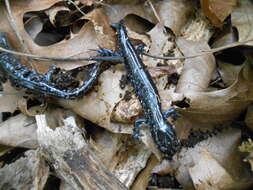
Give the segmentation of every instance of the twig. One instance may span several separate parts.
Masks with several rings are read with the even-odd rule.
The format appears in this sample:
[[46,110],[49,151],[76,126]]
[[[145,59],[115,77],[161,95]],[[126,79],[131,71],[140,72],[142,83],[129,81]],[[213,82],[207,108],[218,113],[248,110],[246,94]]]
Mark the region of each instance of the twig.
[[152,0],[148,0],[148,2],[155,16],[159,23],[161,23],[161,20],[158,13],[157,12],[152,2],[150,1]]
[[186,59],[197,58],[195,57],[203,56],[217,52],[227,49],[239,46],[244,45],[249,42],[253,41],[253,38],[239,42],[232,43],[228,45],[217,48],[216,48],[209,50],[205,50],[203,51],[190,56],[180,56],[176,57],[164,56],[156,56],[148,54],[143,52],[142,54],[146,56],[151,57],[157,59],[171,60]]
[[[104,61],[119,62],[123,62],[123,58],[119,56],[104,56],[100,57],[98,56],[79,58],[68,58],[56,57],[40,56],[32,54],[24,53],[19,52],[7,49],[0,47],[0,51],[1,51],[17,55],[24,56],[34,59],[42,60],[61,61]],[[211,49],[212,50],[203,51],[199,53],[189,56],[170,57],[166,56],[158,56],[150,55],[146,53],[142,53],[143,55],[151,57],[157,59],[171,60],[184,59],[188,59],[206,55],[221,51],[227,49],[235,47],[242,45],[244,45],[249,42],[253,41],[253,38],[239,42],[232,43],[228,45],[217,48]]]
[[[25,46],[24,41],[20,33],[16,24],[16,22],[11,9],[10,5],[9,0],[5,0],[5,4],[7,11],[8,15],[8,19],[12,28],[16,35],[19,41],[22,46],[22,47],[25,52],[29,52],[28,48]],[[36,69],[32,63],[30,63],[33,69],[36,71]]]
[[84,16],[87,15],[75,4],[76,3],[71,0],[66,0],[73,5],[73,7],[74,5],[76,9]]
[[59,61],[103,61],[118,62],[122,62],[123,60],[123,58],[119,56],[101,56],[103,57],[97,56],[88,57],[78,58],[69,58],[55,57],[41,56],[25,53],[23,53],[7,49],[0,47],[0,51],[6,52],[9,53],[16,55],[25,56],[34,59],[42,60]]

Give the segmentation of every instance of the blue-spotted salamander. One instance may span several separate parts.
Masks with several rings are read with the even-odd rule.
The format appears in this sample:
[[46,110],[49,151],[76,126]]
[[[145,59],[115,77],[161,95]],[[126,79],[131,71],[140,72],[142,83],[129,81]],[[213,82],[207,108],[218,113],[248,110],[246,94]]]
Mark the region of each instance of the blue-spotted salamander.
[[[15,56],[9,53],[4,52],[0,52],[0,66],[11,82],[15,86],[20,87],[31,91],[37,93],[52,97],[67,99],[75,99],[83,96],[85,92],[86,92],[92,87],[100,73],[100,63],[96,63],[89,73],[89,76],[87,76],[87,80],[83,81],[82,85],[72,90],[63,90],[58,88],[57,85],[50,81],[50,77],[54,71],[54,69],[50,70],[46,75],[40,74],[24,66],[19,62]],[[4,33],[0,33],[0,46],[7,49],[10,49],[6,37]]]
[[145,118],[142,118],[135,121],[134,131],[133,136],[139,138],[140,127],[142,123],[148,124],[150,128],[151,134],[159,150],[167,155],[169,159],[178,151],[180,147],[180,143],[175,133],[173,126],[168,122],[166,118],[170,116],[176,117],[177,115],[174,109],[170,109],[164,113],[161,110],[161,105],[159,95],[156,87],[152,80],[150,75],[148,71],[147,71],[143,62],[136,51],[134,47],[128,38],[126,30],[124,24],[121,22],[110,25],[117,31],[119,44],[124,58],[124,62],[128,73],[128,76],[136,94],[141,103],[142,107],[144,111]]

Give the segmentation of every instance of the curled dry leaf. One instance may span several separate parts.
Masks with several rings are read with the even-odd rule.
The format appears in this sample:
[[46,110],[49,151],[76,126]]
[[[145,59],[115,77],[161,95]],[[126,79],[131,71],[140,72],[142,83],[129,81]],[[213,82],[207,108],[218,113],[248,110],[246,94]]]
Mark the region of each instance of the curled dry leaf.
[[142,170],[137,177],[134,183],[131,187],[132,190],[146,190],[149,182],[152,169],[156,166],[159,162],[154,155],[151,155],[150,159],[149,159],[145,168],[145,169]]
[[51,7],[47,10],[44,12],[47,14],[52,25],[55,25],[56,23],[56,17],[59,12],[64,12],[62,11],[66,12],[70,12],[69,8],[68,8],[64,6],[56,5],[52,7]]
[[[188,92],[184,93],[185,97],[190,100],[190,107],[181,111],[182,116],[192,121],[201,123],[205,125],[224,124],[224,122],[231,121],[238,117],[240,113],[246,109],[249,104],[251,104],[253,96],[252,85],[252,71],[253,73],[252,67],[250,64],[250,60],[247,60],[243,67],[239,73],[237,78],[233,84],[227,88],[220,90],[209,92]],[[181,124],[179,124],[179,122],[177,126]]]
[[[235,26],[238,31],[239,37],[239,41],[241,41],[253,38],[253,15],[252,8],[253,10],[253,5],[252,1],[248,0],[243,0],[242,2],[241,0],[239,6],[235,9],[231,15],[231,17],[232,25]],[[247,45],[253,45],[253,42],[248,42]]]
[[[200,92],[205,91],[205,90],[208,86],[215,68],[215,60],[213,55],[204,55],[206,56],[202,56],[191,59],[187,59],[185,62],[182,73],[178,82],[177,89],[176,91],[180,93],[196,92]],[[193,55],[202,50],[206,50],[210,49],[207,43],[202,41],[198,42],[188,41],[182,38],[178,38],[177,41],[177,46],[178,44],[180,50],[184,53],[184,56],[188,56]]]
[[[241,156],[237,148],[240,142],[241,132],[237,129],[224,129],[221,133],[201,142],[194,146],[194,148],[183,149],[179,155],[174,157],[171,168],[174,168],[176,177],[179,182],[185,189],[189,189],[197,186],[201,189],[206,189],[200,187],[207,187],[204,185],[208,185],[210,180],[213,185],[227,189],[234,186],[234,189],[240,189],[247,188],[252,182],[252,175],[241,159]],[[223,177],[227,176],[224,182],[225,178],[216,179],[213,174],[218,171],[222,172]],[[205,164],[208,159],[211,163]],[[200,185],[200,180],[197,179],[201,179],[202,183]],[[226,184],[226,187],[222,186]]]
[[43,189],[49,174],[49,167],[44,164],[42,158],[39,158],[38,152],[33,150],[32,150],[25,152],[25,157],[22,157],[13,163],[7,165],[0,169],[0,189],[36,189],[41,190]]

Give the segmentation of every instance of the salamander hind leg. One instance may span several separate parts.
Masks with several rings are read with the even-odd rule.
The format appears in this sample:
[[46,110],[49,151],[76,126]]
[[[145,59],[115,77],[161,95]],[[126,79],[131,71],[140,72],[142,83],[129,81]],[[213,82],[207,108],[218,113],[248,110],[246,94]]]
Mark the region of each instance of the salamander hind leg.
[[53,74],[57,73],[59,71],[59,67],[58,69],[57,67],[54,63],[50,68],[49,70],[45,75],[47,81],[51,81]]
[[145,123],[147,123],[147,119],[143,118],[139,118],[141,119],[136,120],[134,124],[133,132],[132,136],[137,139],[140,137],[141,137],[140,131],[142,126],[141,125]]
[[97,56],[122,56],[122,52],[120,51],[114,51],[109,49],[101,48],[97,50],[96,50],[98,54]]

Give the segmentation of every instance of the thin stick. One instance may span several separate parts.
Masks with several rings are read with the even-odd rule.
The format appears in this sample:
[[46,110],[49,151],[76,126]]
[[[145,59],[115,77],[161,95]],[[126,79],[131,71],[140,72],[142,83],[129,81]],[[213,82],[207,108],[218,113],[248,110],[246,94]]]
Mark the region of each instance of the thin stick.
[[[5,4],[7,11],[8,15],[8,19],[12,28],[16,35],[21,45],[22,45],[23,51],[28,52],[30,52],[28,48],[27,48],[21,35],[19,31],[14,17],[12,11],[9,1],[10,0],[5,0]],[[30,62],[31,67],[36,71],[37,70],[35,66]]]
[[184,59],[188,59],[195,58],[197,57],[206,55],[215,53],[216,52],[217,52],[227,49],[239,46],[244,45],[249,42],[253,41],[253,38],[239,42],[232,43],[228,45],[217,48],[216,48],[209,50],[205,50],[203,51],[190,56],[180,56],[176,57],[164,56],[156,56],[148,54],[143,52],[142,54],[146,56],[151,57],[155,59],[173,60]]
[[20,34],[18,30],[18,27],[17,26],[13,15],[12,12],[10,5],[9,0],[5,0],[6,10],[7,8],[8,18],[10,19],[8,19],[12,28],[20,42],[23,46],[25,50],[26,52],[27,50],[24,46],[24,41]]
[[69,58],[55,57],[41,56],[25,53],[23,53],[7,49],[0,47],[0,51],[1,51],[16,55],[25,56],[34,59],[42,60],[59,61],[103,61],[118,62],[122,62],[123,60],[123,58],[119,56],[101,56],[103,57],[97,56],[88,57],[78,58]]
[[155,8],[153,4],[150,0],[148,0],[148,2],[155,16],[159,23],[161,23],[161,21],[160,17]]
[[[75,58],[71,58],[53,57],[41,56],[25,53],[23,53],[7,49],[0,47],[0,51],[1,51],[17,55],[24,56],[34,59],[42,60],[61,61],[104,61],[119,62],[123,62],[123,57],[117,56],[109,56],[99,57],[93,56],[95,57]],[[232,43],[228,45],[217,48],[216,48],[209,50],[203,51],[199,53],[189,56],[170,57],[166,56],[158,56],[150,55],[146,53],[142,53],[143,55],[151,57],[157,59],[171,60],[184,59],[188,59],[206,55],[221,51],[227,49],[235,47],[242,45],[244,45],[249,42],[253,41],[253,38],[239,42]]]

